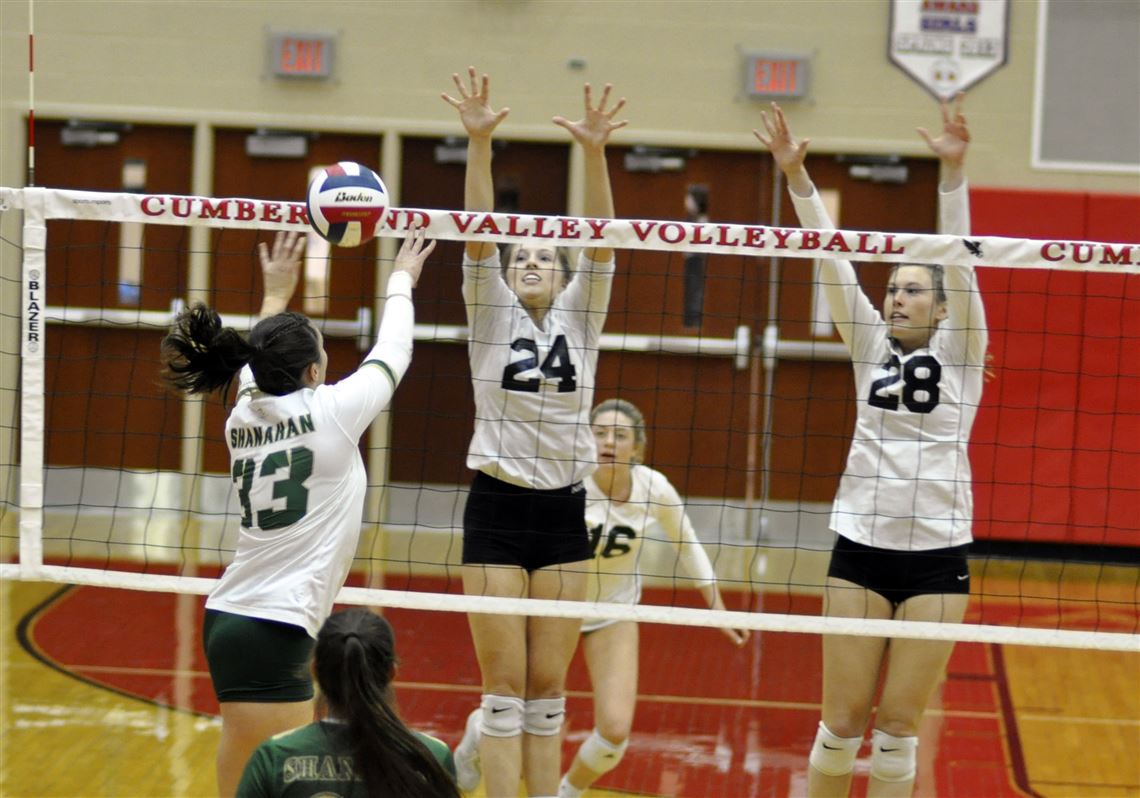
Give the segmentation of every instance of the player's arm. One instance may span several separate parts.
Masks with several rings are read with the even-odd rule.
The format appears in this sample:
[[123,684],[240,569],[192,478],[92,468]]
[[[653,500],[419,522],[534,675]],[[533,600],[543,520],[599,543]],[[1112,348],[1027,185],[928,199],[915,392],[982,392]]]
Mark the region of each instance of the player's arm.
[[353,440],[357,440],[371,422],[389,403],[411,362],[413,345],[414,315],[412,292],[420,276],[424,262],[434,249],[435,241],[426,242],[424,229],[410,228],[394,261],[393,270],[388,280],[385,306],[376,342],[358,370],[347,378],[330,387],[333,393],[336,418],[344,430]]
[[[580,121],[572,122],[561,116],[555,116],[551,121],[567,130],[583,150],[585,169],[585,184],[584,213],[589,218],[608,219],[614,217],[614,204],[605,151],[605,147],[612,133],[629,123],[625,121],[615,122],[614,118],[622,109],[626,102],[624,98],[619,99],[611,108],[607,109],[612,85],[606,84],[597,105],[593,103],[591,86],[587,83],[584,88],[584,116]],[[607,247],[586,248],[585,254],[592,262],[609,262],[613,256],[613,250]]]
[[[280,231],[276,234],[271,248],[264,242],[259,242],[258,251],[263,283],[263,295],[258,318],[261,320],[285,311],[295,291],[299,278],[302,258],[307,240],[301,233]],[[236,398],[240,401],[253,395],[257,389],[251,368],[247,364],[240,371]]]
[[[440,96],[457,110],[468,137],[464,200],[466,211],[494,211],[494,190],[491,165],[492,157],[492,134],[496,127],[509,112],[509,107],[494,111],[489,104],[489,79],[487,75],[478,76],[474,67],[469,66],[466,85],[457,72],[452,76],[460,97],[456,98],[444,93]],[[471,241],[465,245],[466,254],[472,261],[483,261],[496,252],[495,244]]]
[[[820,198],[805,166],[809,139],[796,140],[790,130],[781,108],[772,102],[771,113],[761,112],[765,133],[753,129],[754,136],[769,150],[785,177],[798,218],[804,227],[818,229],[835,229],[834,224]],[[856,330],[861,326],[866,329],[879,322],[879,316],[860,288],[854,267],[846,260],[820,259],[820,280],[834,322],[841,337],[849,349],[854,349]]]
[[[697,582],[697,588],[711,610],[726,610],[718,585],[714,569],[686,512],[679,494],[663,475],[654,472],[650,501],[658,522],[678,548],[682,567],[686,574]],[[724,627],[720,630],[737,646],[743,645],[750,636],[749,630]]]
[[[916,128],[940,162],[939,207],[939,233],[961,236],[970,236],[970,214],[968,184],[965,171],[965,161],[971,139],[968,123],[963,111],[964,93],[959,92],[955,97],[953,110],[945,100],[941,104],[942,130],[936,138],[925,128]],[[966,362],[971,365],[984,366],[988,337],[984,308],[976,274],[972,267],[949,265],[944,268],[949,318],[952,329],[964,330],[966,337]]]

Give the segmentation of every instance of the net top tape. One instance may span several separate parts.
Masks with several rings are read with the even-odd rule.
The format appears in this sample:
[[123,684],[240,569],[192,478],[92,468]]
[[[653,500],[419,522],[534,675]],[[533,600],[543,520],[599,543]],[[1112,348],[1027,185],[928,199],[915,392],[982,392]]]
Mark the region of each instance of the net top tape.
[[[598,247],[779,258],[784,257],[900,263],[928,263],[955,266],[1054,269],[1110,273],[1140,273],[1140,244],[973,236],[807,229],[761,225],[661,220],[603,219],[392,207],[388,209],[376,232],[382,236],[401,236],[410,225],[425,227],[429,238],[460,241],[475,240],[507,244],[525,242],[577,247]],[[40,214],[46,219],[70,219],[270,230],[309,230],[304,202],[80,191],[37,188],[0,188],[0,210],[14,208]]]
[[[344,586],[336,598],[342,604],[423,610],[467,612],[675,624],[711,628],[745,628],[757,631],[885,637],[1059,647],[1089,650],[1107,650],[1140,653],[1140,635],[1118,632],[997,626],[986,624],[864,619],[725,610],[715,610],[643,604],[634,605],[436,593]],[[141,590],[206,595],[218,582],[213,578],[103,571],[95,569],[48,565],[0,564],[0,578],[21,578]]]

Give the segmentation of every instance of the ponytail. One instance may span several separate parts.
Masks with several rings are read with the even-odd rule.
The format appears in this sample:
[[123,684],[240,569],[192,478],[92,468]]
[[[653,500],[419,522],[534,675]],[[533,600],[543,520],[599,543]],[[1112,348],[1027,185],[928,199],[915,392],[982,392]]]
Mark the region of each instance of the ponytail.
[[315,669],[318,683],[333,715],[347,724],[347,739],[351,740],[354,771],[365,782],[367,795],[377,798],[401,798],[412,795],[428,798],[459,798],[460,794],[454,781],[430,752],[406,726],[395,711],[391,680],[396,663],[393,630],[385,619],[365,609],[355,608],[331,615],[319,633],[315,651]]
[[258,388],[265,393],[283,396],[305,387],[304,375],[308,366],[321,360],[321,339],[307,316],[294,312],[284,312],[262,319],[254,327],[247,342],[234,328],[224,327],[217,312],[199,303],[182,312],[175,320],[173,329],[162,341],[163,378],[175,389],[191,394],[227,391],[234,377],[243,366],[250,365]]
[[175,389],[191,394],[206,393],[227,389],[235,375],[254,356],[254,348],[232,328],[224,327],[217,312],[199,302],[176,316],[173,330],[163,339],[161,347],[163,367],[162,376]]

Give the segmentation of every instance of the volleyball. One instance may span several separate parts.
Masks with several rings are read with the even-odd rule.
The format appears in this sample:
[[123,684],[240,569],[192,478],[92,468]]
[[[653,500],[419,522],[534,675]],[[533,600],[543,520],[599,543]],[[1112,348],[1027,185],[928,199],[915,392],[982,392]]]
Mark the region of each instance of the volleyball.
[[322,237],[338,247],[354,247],[367,242],[375,236],[377,226],[388,206],[388,192],[378,173],[356,162],[344,161],[318,170],[309,185],[306,197],[306,208],[310,225]]

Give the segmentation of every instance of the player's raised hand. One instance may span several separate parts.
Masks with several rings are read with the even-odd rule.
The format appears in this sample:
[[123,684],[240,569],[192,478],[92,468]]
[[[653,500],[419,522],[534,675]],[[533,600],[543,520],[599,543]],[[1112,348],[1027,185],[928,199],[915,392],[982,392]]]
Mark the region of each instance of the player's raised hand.
[[591,85],[587,83],[584,87],[584,99],[585,111],[582,120],[572,122],[561,116],[554,116],[551,121],[565,129],[586,149],[600,150],[605,146],[613,132],[628,125],[628,121],[615,122],[614,117],[624,108],[626,101],[624,97],[619,99],[612,108],[606,109],[612,88],[611,84],[605,84],[601,98],[595,107],[593,102]]
[[466,85],[458,73],[453,73],[452,78],[460,96],[456,98],[442,92],[441,97],[458,111],[466,132],[472,137],[489,137],[496,127],[508,114],[510,109],[505,107],[497,111],[493,110],[489,102],[489,77],[485,74],[478,77],[474,66],[468,66],[468,80]]
[[779,168],[786,173],[796,171],[803,166],[805,160],[810,139],[804,139],[797,142],[790,130],[782,110],[777,103],[771,102],[771,114],[761,110],[761,115],[765,133],[753,128],[753,134],[770,152]]
[[301,268],[301,261],[307,241],[306,236],[300,232],[290,231],[280,231],[275,236],[272,249],[264,242],[259,243],[258,250],[263,279],[263,299],[262,316],[283,311],[292,297],[298,282]]
[[958,92],[954,99],[954,105],[952,113],[949,103],[944,100],[940,104],[943,125],[941,133],[935,138],[924,126],[916,129],[930,148],[947,167],[962,168],[971,138],[967,121],[962,109],[965,96],[965,92]]
[[409,227],[401,247],[394,260],[394,270],[408,273],[413,281],[413,286],[418,282],[424,262],[434,249],[437,241],[426,241],[426,232],[424,228],[413,225]]

